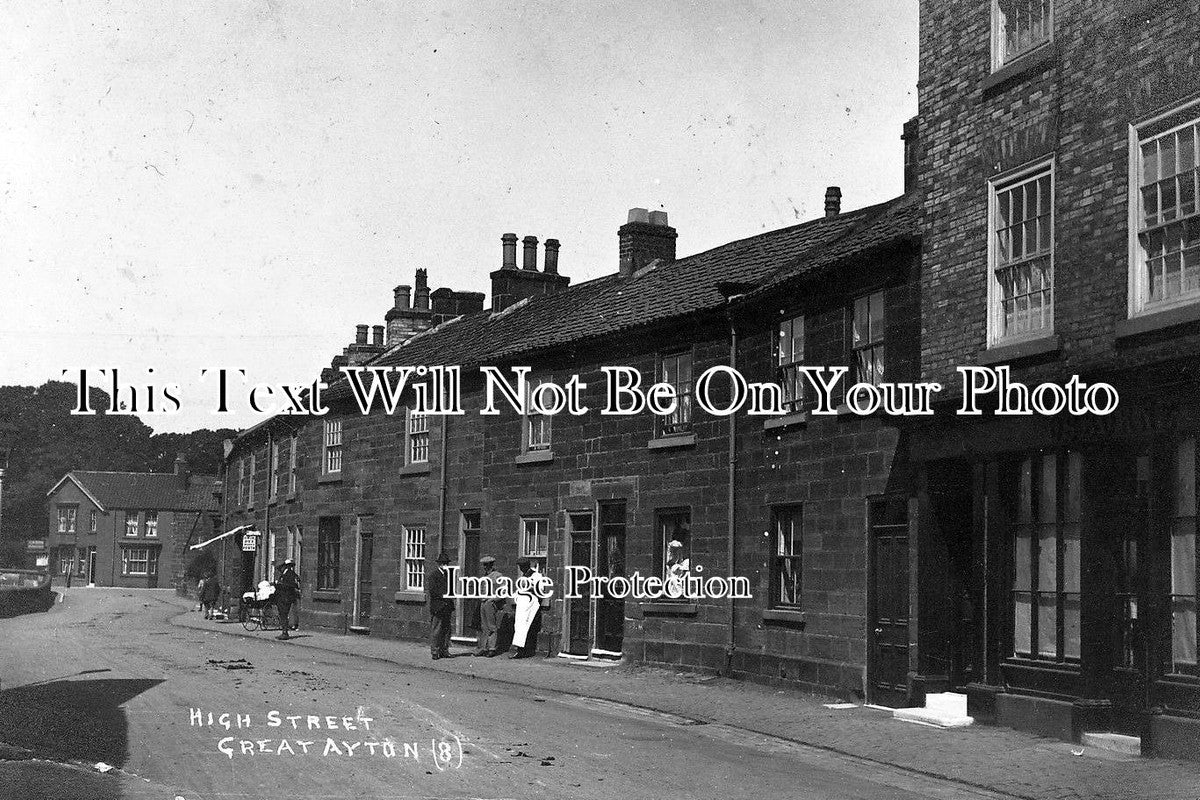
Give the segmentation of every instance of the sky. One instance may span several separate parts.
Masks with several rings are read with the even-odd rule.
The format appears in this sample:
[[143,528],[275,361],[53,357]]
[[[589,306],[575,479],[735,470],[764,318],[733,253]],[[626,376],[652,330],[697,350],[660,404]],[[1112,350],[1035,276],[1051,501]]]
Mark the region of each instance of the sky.
[[502,232],[561,240],[560,270],[576,283],[617,271],[617,230],[632,207],[667,210],[681,256],[821,215],[826,185],[841,185],[845,210],[885,200],[902,192],[902,123],[916,112],[917,4],[906,0],[714,0],[710,2],[462,3],[348,0],[154,3],[92,0],[0,1],[0,386],[78,379],[78,369],[118,369],[122,385],[178,384],[181,411],[142,418],[158,432],[255,424],[240,391],[233,415],[215,415],[215,386],[200,370],[245,369],[251,383],[306,384],[353,338],[355,324],[381,324],[397,284],[412,284],[416,267],[428,268],[431,286],[488,292],[488,273],[500,266]]

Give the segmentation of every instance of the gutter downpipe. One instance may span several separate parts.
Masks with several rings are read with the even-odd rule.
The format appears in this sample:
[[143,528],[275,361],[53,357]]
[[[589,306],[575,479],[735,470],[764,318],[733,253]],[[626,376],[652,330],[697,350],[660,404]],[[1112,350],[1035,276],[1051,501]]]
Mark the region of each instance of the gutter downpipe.
[[[735,576],[736,486],[735,482],[737,457],[736,452],[736,414],[730,414],[728,434],[727,497],[727,562],[730,576]],[[736,611],[736,601],[731,594],[729,601],[729,622],[726,653],[725,676],[731,678],[733,661],[735,653]],[[737,353],[738,335],[732,312],[728,305],[739,299],[744,295],[736,294],[727,298],[727,315],[730,333],[730,369],[737,370]]]
[[449,432],[449,415],[442,415],[442,432],[440,448],[439,483],[439,553],[446,551],[445,544],[446,534],[445,530],[447,511],[447,467],[446,463],[447,449],[447,443]]

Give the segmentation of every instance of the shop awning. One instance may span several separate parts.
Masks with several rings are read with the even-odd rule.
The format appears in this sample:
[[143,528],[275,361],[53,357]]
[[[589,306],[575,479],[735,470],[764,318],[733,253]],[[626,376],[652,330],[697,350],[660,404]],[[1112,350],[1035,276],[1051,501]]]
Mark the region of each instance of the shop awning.
[[208,545],[236,534],[252,527],[248,525],[243,525],[234,528],[224,533],[218,535],[206,541],[196,544],[190,546],[189,550],[194,550],[202,548]]

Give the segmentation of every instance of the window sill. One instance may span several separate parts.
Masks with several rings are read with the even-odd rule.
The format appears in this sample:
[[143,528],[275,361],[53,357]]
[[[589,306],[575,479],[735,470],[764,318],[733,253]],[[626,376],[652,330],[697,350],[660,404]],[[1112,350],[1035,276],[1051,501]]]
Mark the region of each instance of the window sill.
[[991,73],[982,81],[981,91],[986,94],[1022,77],[1030,73],[1043,69],[1056,59],[1058,52],[1057,42],[1051,40],[1040,46],[1019,56],[1014,60]]
[[808,416],[807,412],[796,412],[779,417],[775,417],[765,420],[763,424],[763,430],[784,429],[782,428],[805,426],[808,420]]
[[554,461],[554,455],[552,450],[538,450],[536,451],[530,451],[519,454],[514,459],[514,464],[548,463]]
[[644,615],[661,616],[696,616],[698,609],[697,603],[663,602],[643,602],[639,604]]
[[657,449],[667,449],[691,447],[695,446],[696,442],[696,437],[694,433],[687,434],[666,436],[650,440],[647,444],[647,448],[652,450]]
[[297,493],[293,491],[288,493],[286,497],[286,502],[294,502],[297,498]]
[[399,475],[418,475],[429,474],[431,470],[429,462],[408,463],[398,470]]
[[418,604],[422,605],[426,602],[425,597],[423,592],[397,591],[394,595],[394,600],[396,603],[409,604]]
[[322,589],[314,589],[312,593],[312,600],[316,602],[321,602],[340,603],[341,599],[340,590]]
[[342,478],[342,474],[340,471],[336,473],[326,473],[319,476],[318,479],[318,484],[328,484],[341,482]]
[[1145,312],[1118,322],[1116,326],[1116,335],[1118,339],[1127,338],[1180,326],[1200,321],[1200,301],[1157,311]]
[[1053,335],[1030,340],[1008,344],[1003,344],[991,347],[980,352],[976,359],[976,364],[980,366],[987,366],[1012,362],[1057,354],[1061,351],[1061,342],[1058,336]]
[[777,608],[773,609],[767,609],[762,612],[762,619],[764,623],[780,623],[795,626],[804,627],[806,623],[804,612],[798,609],[792,609]]

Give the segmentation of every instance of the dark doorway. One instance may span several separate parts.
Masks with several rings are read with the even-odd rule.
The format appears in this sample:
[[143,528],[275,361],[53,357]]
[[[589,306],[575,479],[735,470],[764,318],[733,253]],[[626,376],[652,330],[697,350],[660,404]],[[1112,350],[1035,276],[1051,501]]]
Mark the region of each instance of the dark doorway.
[[870,499],[867,510],[870,551],[869,557],[868,680],[871,703],[893,707],[904,706],[908,698],[907,684],[909,653],[909,540],[907,499],[901,496]]
[[[475,576],[483,574],[479,561],[482,555],[480,542],[481,522],[480,511],[463,511],[461,517],[460,568],[462,575]],[[459,635],[477,638],[480,630],[479,610],[480,606],[480,599],[458,599]]]
[[87,565],[87,583],[94,584],[96,580],[97,554],[97,548],[93,546],[88,548]]
[[[576,588],[576,593],[581,597],[568,599],[568,623],[567,652],[574,655],[587,656],[591,650],[592,600],[592,593],[589,585],[580,583]],[[591,568],[594,542],[593,514],[571,514],[570,519],[570,565]]]
[[373,539],[372,519],[368,516],[358,517],[358,543],[356,601],[356,626],[363,628],[370,628],[372,611]]
[[[596,575],[611,577],[625,575],[625,554],[626,508],[623,500],[600,503],[600,526],[596,562]],[[624,614],[624,600],[610,597],[607,592],[601,592],[596,601],[596,628],[595,649],[602,655],[620,655],[623,644]]]

